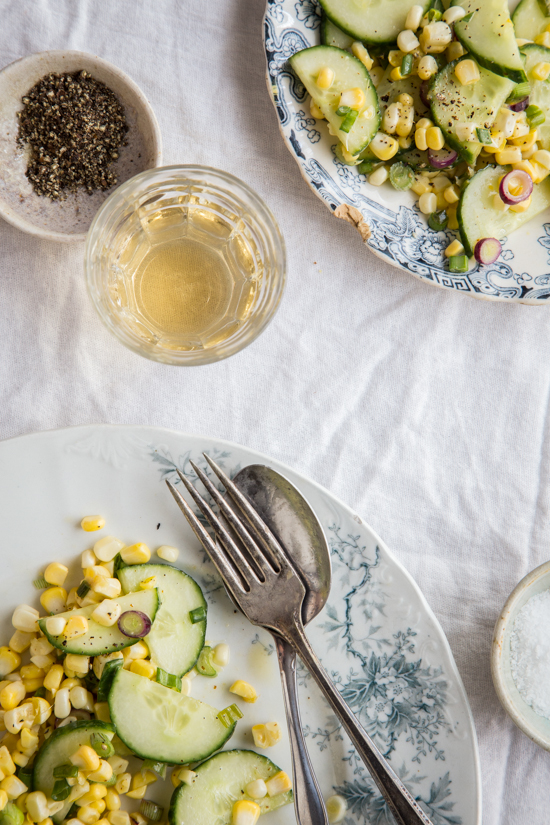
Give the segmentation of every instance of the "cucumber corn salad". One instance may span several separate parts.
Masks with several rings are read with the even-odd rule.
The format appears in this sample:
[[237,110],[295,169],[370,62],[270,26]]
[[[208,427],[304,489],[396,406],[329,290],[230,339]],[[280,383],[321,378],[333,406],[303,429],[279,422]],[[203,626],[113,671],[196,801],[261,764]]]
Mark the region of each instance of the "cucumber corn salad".
[[311,97],[310,110],[314,118],[327,121],[329,133],[340,141],[332,148],[340,162],[357,168],[371,186],[390,185],[400,191],[410,190],[418,197],[418,207],[434,231],[458,230],[445,251],[450,272],[468,272],[472,256],[481,264],[493,264],[502,253],[501,240],[550,205],[550,0],[521,0],[511,17],[507,0],[432,0],[419,4],[404,0],[320,0],[323,11],[320,45],[305,49],[290,57],[290,64]]
[[[215,677],[229,662],[229,645],[205,643],[207,608],[200,587],[174,564],[179,550],[166,546],[157,548],[158,563],[151,562],[151,550],[143,543],[128,546],[112,536],[103,536],[81,555],[81,581],[68,589],[69,568],[58,562],[51,562],[34,585],[40,592],[40,611],[26,603],[18,606],[12,615],[13,634],[0,653],[0,825],[144,825],[167,822],[171,825],[255,825],[260,816],[292,801],[291,779],[266,756],[251,750],[219,750],[231,737],[239,720],[246,724],[246,705],[258,699],[254,686],[241,678],[229,685],[235,701],[221,711],[190,697],[194,677]],[[278,722],[267,720],[250,728],[256,748],[267,749],[282,738]],[[148,797],[150,787],[168,776],[174,791],[168,812]],[[340,821],[346,812],[343,798],[329,799],[332,822]],[[89,533],[105,528],[103,518],[89,515],[80,524]]]

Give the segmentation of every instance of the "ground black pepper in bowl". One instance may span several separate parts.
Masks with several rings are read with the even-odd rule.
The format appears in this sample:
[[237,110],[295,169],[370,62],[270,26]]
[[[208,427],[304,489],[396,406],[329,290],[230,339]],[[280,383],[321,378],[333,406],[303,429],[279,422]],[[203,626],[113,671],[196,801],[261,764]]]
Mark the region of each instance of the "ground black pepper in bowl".
[[98,81],[84,70],[78,72],[63,74],[50,73],[44,77],[22,98],[23,108],[18,114],[19,122],[18,143],[31,146],[26,175],[37,193],[55,200],[82,187],[90,194],[97,190],[105,190],[117,184],[116,172],[110,168],[119,157],[118,148],[124,144],[128,127],[123,107],[114,93],[104,84]]

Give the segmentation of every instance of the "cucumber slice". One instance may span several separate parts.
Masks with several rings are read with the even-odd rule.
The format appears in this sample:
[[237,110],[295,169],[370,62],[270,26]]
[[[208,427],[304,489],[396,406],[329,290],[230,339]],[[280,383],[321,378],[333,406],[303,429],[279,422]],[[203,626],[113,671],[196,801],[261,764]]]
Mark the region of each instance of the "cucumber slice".
[[447,144],[456,150],[470,165],[474,164],[483,146],[478,142],[460,142],[456,136],[455,128],[457,123],[470,123],[476,127],[490,129],[499,111],[515,86],[514,82],[504,77],[497,75],[479,65],[480,80],[472,85],[464,86],[458,81],[454,70],[458,61],[453,61],[442,69],[433,79],[428,96],[431,103],[432,116],[444,133]]
[[168,763],[185,764],[202,760],[223,746],[234,732],[235,723],[227,729],[217,717],[219,711],[208,705],[127,670],[119,670],[114,680],[109,696],[109,709],[118,737],[138,756]]
[[501,76],[509,78],[517,83],[525,81],[526,77],[508,6],[508,0],[485,0],[481,3],[477,0],[454,0],[452,6],[461,6],[466,11],[466,15],[473,13],[472,18],[466,22],[462,19],[455,22],[454,33],[463,46],[476,58],[479,64]]
[[532,40],[543,31],[545,27],[550,21],[549,10],[546,5],[542,0],[521,0],[513,13],[512,18],[516,38],[521,39]]
[[534,44],[527,44],[522,48],[522,52],[525,56],[525,67],[531,88],[529,95],[529,103],[536,105],[543,111],[546,117],[545,122],[537,126],[537,139],[541,144],[542,148],[546,149],[550,149],[550,83],[546,80],[543,81],[535,79],[532,74],[533,69],[539,62],[550,62],[550,49]]
[[[85,607],[57,615],[68,619],[75,615],[82,615],[88,617],[89,629],[86,634],[73,640],[67,641],[63,635],[55,636],[48,633],[46,627],[46,619],[39,620],[39,626],[50,642],[55,647],[67,653],[91,656],[102,655],[128,647],[136,643],[140,639],[127,637],[119,630],[116,624],[110,627],[104,627],[91,619],[91,615],[97,605],[90,605]],[[138,610],[146,614],[153,621],[157,613],[160,601],[157,589],[153,588],[111,600],[120,603],[122,613],[128,610]]]
[[423,81],[416,75],[410,75],[398,81],[391,81],[390,74],[393,68],[390,64],[386,69],[381,81],[377,88],[377,93],[379,100],[381,115],[383,115],[389,105],[396,101],[401,94],[408,94],[413,97],[415,113],[422,116],[428,109],[423,102],[420,95],[420,91]]
[[[215,755],[194,769],[197,775],[192,785],[181,784],[172,795],[169,813],[169,825],[229,825],[232,820],[232,809],[234,802],[240,799],[250,799],[243,790],[248,783],[257,779],[268,780],[281,770],[266,757],[249,750],[229,750]],[[292,802],[294,793],[290,790],[277,796],[254,800],[260,807],[262,815]]]
[[138,592],[141,581],[151,576],[155,576],[161,601],[161,605],[150,633],[145,639],[155,664],[168,673],[179,676],[189,671],[196,662],[204,644],[206,628],[206,619],[192,624],[189,611],[202,607],[206,612],[207,606],[200,587],[194,580],[182,571],[169,565],[146,564],[130,566],[120,569],[118,574],[124,593]]
[[344,50],[348,50],[356,39],[341,30],[324,14],[321,25],[321,40],[322,44],[339,48]]
[[[352,155],[356,155],[368,145],[378,130],[380,123],[380,115],[377,94],[369,73],[363,64],[356,58],[344,50],[330,46],[320,45],[303,50],[291,56],[289,63],[304,85],[315,103],[321,110],[332,128],[333,132]],[[352,88],[360,88],[365,96],[365,107],[348,133],[341,131],[340,127],[344,118],[336,114],[341,92]],[[320,89],[316,83],[317,76],[323,67],[330,67],[334,72],[335,78],[330,89],[326,90]],[[375,116],[367,117],[363,116],[373,112]]]
[[511,167],[487,166],[475,174],[462,193],[459,203],[457,214],[461,238],[467,255],[472,256],[476,243],[483,238],[495,238],[500,240],[530,220],[539,213],[550,206],[550,178],[534,186],[531,204],[527,212],[519,213],[496,210],[493,206],[493,196],[498,190],[501,177],[509,171]]
[[405,27],[406,18],[411,7],[418,4],[422,5],[425,12],[429,8],[431,0],[426,1],[410,0],[320,0],[323,10],[336,26],[355,39],[372,43],[392,43],[396,41],[398,35]]
[[[55,781],[53,775],[53,769],[69,762],[70,756],[76,752],[81,745],[89,745],[91,734],[95,732],[101,732],[111,740],[115,732],[113,725],[96,720],[77,721],[57,729],[45,742],[39,751],[35,759],[33,769],[33,786],[35,790],[44,792],[46,796],[50,799]],[[71,806],[73,801],[67,800],[61,810],[51,818],[57,823],[62,822]]]

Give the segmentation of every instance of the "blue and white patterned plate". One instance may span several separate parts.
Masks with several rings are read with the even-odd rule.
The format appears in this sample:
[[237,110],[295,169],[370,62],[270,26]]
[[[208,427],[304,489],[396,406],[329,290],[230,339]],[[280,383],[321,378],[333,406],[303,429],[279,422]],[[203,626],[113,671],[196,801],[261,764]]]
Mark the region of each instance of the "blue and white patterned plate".
[[[222,709],[236,699],[227,689],[239,677],[252,682],[260,695],[255,705],[242,705],[244,715],[228,747],[252,747],[251,724],[285,720],[274,648],[269,634],[250,625],[232,606],[216,574],[164,485],[166,477],[178,483],[177,468],[196,481],[188,460],[193,459],[207,469],[201,453],[206,450],[232,474],[248,463],[268,463],[288,477],[306,496],[319,517],[332,549],[333,583],[328,605],[307,629],[313,645],[351,707],[436,825],[479,825],[481,818],[479,761],[473,721],[464,689],[443,631],[413,580],[382,542],[362,520],[327,491],[275,461],[236,445],[149,427],[89,426],[36,434],[0,443],[0,509],[5,551],[1,589],[0,641],[11,637],[10,618],[15,605],[38,598],[31,584],[48,562],[58,560],[79,569],[79,554],[99,536],[84,533],[78,525],[83,515],[100,512],[107,520],[105,531],[129,543],[143,541],[153,548],[166,543],[180,547],[179,565],[198,580],[209,601],[207,641],[230,643],[231,661],[215,680],[198,677],[192,681],[192,695]],[[299,671],[304,728],[324,795],[339,791],[349,802],[345,825],[391,825],[384,802],[307,671]],[[267,752],[278,765],[290,771],[288,737]],[[269,815],[270,825],[295,823],[293,809],[286,808]],[[170,782],[154,785],[153,798],[166,807],[172,787]]]
[[428,228],[425,216],[420,213],[412,192],[399,193],[387,185],[375,187],[368,184],[364,175],[338,161],[330,148],[337,142],[328,132],[326,123],[311,118],[307,93],[287,64],[288,58],[301,49],[320,43],[320,8],[314,0],[268,0],[264,24],[264,40],[267,62],[267,84],[278,115],[281,132],[305,179],[312,189],[333,212],[346,203],[358,210],[371,233],[365,244],[380,258],[430,284],[485,299],[541,305],[550,299],[550,221],[550,215],[543,213],[503,242],[503,251],[498,261],[490,266],[477,265],[466,274],[451,274],[445,264],[444,249],[455,236],[453,232],[436,232]]

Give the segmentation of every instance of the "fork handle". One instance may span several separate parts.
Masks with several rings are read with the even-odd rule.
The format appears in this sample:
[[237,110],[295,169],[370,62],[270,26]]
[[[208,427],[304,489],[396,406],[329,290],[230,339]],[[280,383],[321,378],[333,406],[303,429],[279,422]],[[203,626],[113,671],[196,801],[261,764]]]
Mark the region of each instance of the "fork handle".
[[297,695],[296,664],[296,654],[293,648],[279,636],[273,634],[279,663],[286,712],[289,722],[288,726],[292,760],[294,784],[295,808],[298,825],[329,825],[325,806],[310,760],[304,739],[301,722]]
[[399,825],[433,825],[383,756],[367,733],[359,723],[355,716],[329,677],[312,648],[300,622],[296,620],[283,626],[279,625],[278,630],[285,639],[296,651],[312,675],[345,729]]

